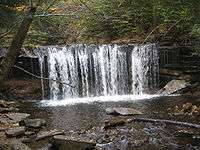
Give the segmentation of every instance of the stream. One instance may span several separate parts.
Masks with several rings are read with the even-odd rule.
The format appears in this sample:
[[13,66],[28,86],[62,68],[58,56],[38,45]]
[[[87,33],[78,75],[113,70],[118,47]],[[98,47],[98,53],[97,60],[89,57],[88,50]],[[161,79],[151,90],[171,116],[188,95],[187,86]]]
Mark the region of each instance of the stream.
[[[46,119],[48,124],[46,128],[53,128],[65,130],[63,131],[70,136],[74,135],[74,133],[79,133],[78,137],[81,135],[85,138],[91,135],[95,135],[95,137],[102,134],[99,129],[99,127],[103,126],[105,120],[111,116],[107,115],[105,109],[109,107],[125,107],[137,109],[143,113],[140,117],[160,119],[164,119],[187,122],[199,124],[200,120],[200,116],[180,115],[176,115],[172,113],[173,108],[177,105],[179,106],[187,102],[191,102],[194,104],[199,105],[200,101],[199,97],[181,96],[161,96],[147,99],[131,100],[120,100],[112,102],[113,101],[103,101],[105,102],[98,101],[83,103],[77,103],[59,106],[48,106],[38,101],[23,101],[20,106],[24,112],[30,113],[33,117]],[[199,149],[200,147],[200,129],[189,128],[172,125],[168,125],[156,123],[146,123],[142,122],[140,123],[136,122],[122,126],[116,127],[107,133],[110,137],[116,131],[116,132],[120,131],[119,136],[114,135],[117,138],[123,139],[124,135],[128,139],[136,142],[131,147],[142,149]]]

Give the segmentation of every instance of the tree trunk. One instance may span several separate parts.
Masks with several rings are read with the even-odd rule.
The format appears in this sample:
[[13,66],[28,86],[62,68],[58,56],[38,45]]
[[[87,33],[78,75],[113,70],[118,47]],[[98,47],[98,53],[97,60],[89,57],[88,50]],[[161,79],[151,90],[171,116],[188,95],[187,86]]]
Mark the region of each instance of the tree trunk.
[[9,74],[11,69],[14,65],[16,58],[19,56],[21,48],[24,42],[28,32],[30,26],[33,20],[33,17],[36,11],[36,7],[31,7],[27,12],[16,34],[13,39],[5,57],[2,61],[0,65],[0,84],[2,84],[6,78],[7,78]]

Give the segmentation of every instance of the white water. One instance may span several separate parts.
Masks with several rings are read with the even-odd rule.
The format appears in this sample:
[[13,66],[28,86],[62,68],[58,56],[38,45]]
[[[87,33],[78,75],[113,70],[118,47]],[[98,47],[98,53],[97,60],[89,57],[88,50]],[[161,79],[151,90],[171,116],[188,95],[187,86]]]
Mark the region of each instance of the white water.
[[[155,44],[141,45],[143,46],[133,45],[112,45],[90,46],[80,44],[74,45],[63,47],[50,46],[39,49],[40,53],[46,53],[41,56],[47,56],[49,78],[63,82],[71,85],[76,87],[69,86],[58,82],[51,81],[49,82],[50,90],[50,99],[55,101],[56,104],[68,103],[85,101],[85,102],[102,100],[100,101],[109,100],[121,100],[129,98],[130,99],[142,99],[152,97],[152,96],[145,95],[156,86],[157,81],[158,77],[158,53]],[[44,62],[40,56],[40,63]],[[56,100],[61,99],[58,101]]]
[[59,100],[42,100],[41,104],[44,106],[56,106],[73,105],[79,103],[84,103],[101,102],[111,102],[128,101],[134,101],[141,100],[146,99],[144,100],[151,99],[157,97],[159,97],[159,95],[150,95],[145,94],[141,95],[123,95],[107,96],[91,97],[90,98],[86,97],[80,98],[70,98],[57,101]]

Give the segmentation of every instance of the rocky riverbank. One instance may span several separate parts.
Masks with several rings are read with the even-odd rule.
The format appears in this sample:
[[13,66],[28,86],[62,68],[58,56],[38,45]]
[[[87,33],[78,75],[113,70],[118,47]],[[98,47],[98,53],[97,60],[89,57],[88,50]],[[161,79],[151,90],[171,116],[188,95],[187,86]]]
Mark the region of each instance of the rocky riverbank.
[[31,143],[35,143],[36,146],[38,141],[40,141],[47,138],[53,137],[54,135],[58,135],[63,134],[63,131],[61,131],[54,129],[48,129],[44,126],[46,126],[46,122],[44,119],[38,118],[32,118],[30,114],[26,113],[18,113],[19,109],[17,107],[18,104],[15,102],[10,102],[1,100],[0,103],[0,149],[3,150],[31,150],[31,149],[28,145]]

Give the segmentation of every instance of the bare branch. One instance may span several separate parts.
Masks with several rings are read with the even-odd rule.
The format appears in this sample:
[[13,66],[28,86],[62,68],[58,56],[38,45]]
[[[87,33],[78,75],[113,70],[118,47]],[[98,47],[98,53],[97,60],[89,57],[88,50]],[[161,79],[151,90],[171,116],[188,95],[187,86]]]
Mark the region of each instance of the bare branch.
[[[56,0],[55,0],[43,11],[46,12],[55,4]],[[44,12],[44,14],[45,14],[45,13]]]
[[143,118],[137,117],[132,120],[140,122],[146,122],[159,123],[172,124],[182,126],[194,128],[200,128],[200,124],[196,124],[184,122],[176,121],[161,119],[155,119]]
[[41,77],[31,73],[31,72],[28,71],[18,66],[14,65],[15,68],[17,68],[22,71],[36,78],[41,79],[48,80],[56,82],[67,85],[74,88],[77,87],[70,84],[57,80],[49,78]]
[[71,16],[68,14],[42,14],[40,15],[35,15],[35,17],[42,17],[55,16]]
[[165,37],[168,33],[172,28],[173,28],[179,23],[183,20],[181,19],[177,21],[166,31],[166,33],[162,36]]
[[31,7],[33,7],[33,3],[32,0],[29,0],[29,7],[33,8]]
[[[161,24],[157,26],[150,32],[142,43],[143,44],[147,41],[152,34],[161,26],[165,24],[164,22],[163,24]],[[173,28],[179,23],[183,20],[181,19],[177,21],[169,27],[163,36],[160,37],[165,37],[169,32],[172,28]]]
[[100,19],[105,20],[107,19],[102,15],[99,15],[94,12],[87,4],[85,4],[87,3],[82,0],[78,0],[81,4],[85,6],[90,12],[98,18],[102,18]]
[[157,26],[150,32],[142,43],[142,46],[149,38],[159,27],[163,25],[164,24],[161,24]]
[[10,29],[3,33],[1,33],[0,38],[1,38],[7,35],[13,31],[16,26],[17,25],[15,25],[10,28]]

